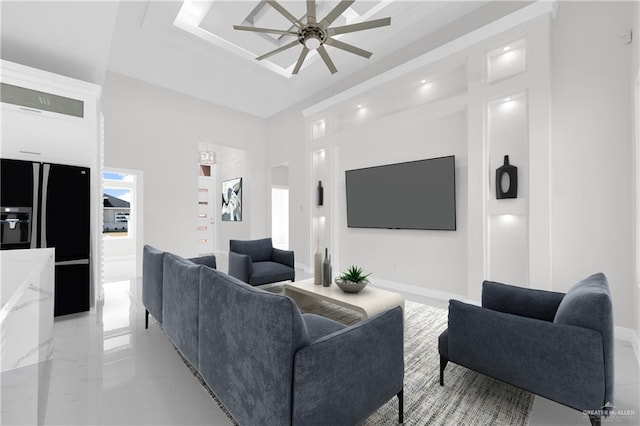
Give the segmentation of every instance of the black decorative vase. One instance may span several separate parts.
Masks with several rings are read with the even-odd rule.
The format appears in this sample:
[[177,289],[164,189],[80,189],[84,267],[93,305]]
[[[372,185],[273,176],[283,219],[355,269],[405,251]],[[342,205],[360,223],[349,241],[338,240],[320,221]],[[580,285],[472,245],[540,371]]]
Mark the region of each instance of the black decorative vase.
[[328,248],[325,248],[325,257],[323,262],[323,266],[322,281],[324,287],[328,287],[331,285],[332,277],[331,257],[328,254]]
[[318,206],[323,206],[324,191],[323,188],[322,183],[323,182],[319,181],[317,189],[317,202]]
[[509,156],[504,154],[504,164],[496,169],[496,199],[502,199],[517,198],[518,179],[517,178],[517,167],[509,164]]

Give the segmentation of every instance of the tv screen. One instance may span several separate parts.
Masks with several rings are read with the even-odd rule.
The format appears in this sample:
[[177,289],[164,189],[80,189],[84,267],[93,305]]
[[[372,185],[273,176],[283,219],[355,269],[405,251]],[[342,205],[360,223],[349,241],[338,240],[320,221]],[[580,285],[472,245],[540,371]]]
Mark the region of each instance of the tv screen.
[[444,157],[345,171],[347,207],[347,227],[366,228],[410,229],[431,230],[456,230],[455,175],[455,156]]

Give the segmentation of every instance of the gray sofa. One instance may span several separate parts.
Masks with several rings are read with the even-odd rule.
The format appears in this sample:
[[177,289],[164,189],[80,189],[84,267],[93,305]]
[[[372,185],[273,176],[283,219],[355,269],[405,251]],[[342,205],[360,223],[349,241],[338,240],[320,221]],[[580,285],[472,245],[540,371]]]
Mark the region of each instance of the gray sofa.
[[269,292],[251,286],[212,268],[145,245],[144,251],[143,302],[147,311],[156,319],[172,342],[238,423],[242,425],[354,425],[360,423],[394,396],[398,397],[400,423],[403,410],[402,396],[404,369],[403,352],[403,315],[400,308],[393,309],[349,327],[321,316],[301,313],[290,297]]
[[229,275],[233,276],[244,282],[255,286],[289,280],[295,281],[294,256],[294,251],[281,250],[273,247],[272,238],[266,238],[255,240],[230,240],[229,261]]
[[574,285],[566,294],[518,287],[487,281],[483,282],[482,307],[451,300],[449,307],[448,328],[439,336],[440,370],[440,384],[444,385],[443,375],[446,365],[450,361],[589,414],[592,424],[600,424],[602,415],[606,413],[606,407],[613,403],[614,373],[613,319],[612,306],[607,280],[603,274],[599,273],[588,277]]

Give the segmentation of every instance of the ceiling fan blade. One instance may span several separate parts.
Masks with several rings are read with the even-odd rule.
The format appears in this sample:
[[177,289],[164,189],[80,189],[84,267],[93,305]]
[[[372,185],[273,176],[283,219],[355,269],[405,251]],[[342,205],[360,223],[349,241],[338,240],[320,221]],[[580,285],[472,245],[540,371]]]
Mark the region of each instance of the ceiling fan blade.
[[353,4],[355,0],[344,0],[338,4],[320,23],[321,26],[326,29],[348,8]]
[[298,40],[296,40],[292,42],[272,51],[262,55],[256,58],[256,60],[262,60],[276,54],[293,47],[300,44]]
[[290,31],[286,30],[282,30],[263,28],[247,26],[232,25],[235,30],[250,31],[254,32],[271,33],[277,34],[297,36],[297,32]]
[[298,74],[299,71],[309,51],[309,49],[304,46],[303,45],[303,49],[294,68],[292,72],[292,74]]
[[390,17],[385,18],[369,21],[343,26],[331,28],[327,29],[327,35],[330,36],[358,31],[370,29],[385,26],[390,25],[391,21]]
[[302,28],[303,26],[301,22],[296,19],[293,15],[277,2],[274,0],[266,0],[269,4],[287,19],[291,22],[298,28]]
[[314,0],[308,0],[306,1],[307,9],[307,23],[313,25],[317,24],[316,17],[316,1]]
[[325,48],[321,45],[317,50],[320,55],[328,68],[332,74],[336,73],[337,69],[328,54]]
[[338,48],[343,50],[369,59],[373,52],[370,52],[347,43],[342,42],[338,40],[330,38],[326,39],[325,44],[333,47]]

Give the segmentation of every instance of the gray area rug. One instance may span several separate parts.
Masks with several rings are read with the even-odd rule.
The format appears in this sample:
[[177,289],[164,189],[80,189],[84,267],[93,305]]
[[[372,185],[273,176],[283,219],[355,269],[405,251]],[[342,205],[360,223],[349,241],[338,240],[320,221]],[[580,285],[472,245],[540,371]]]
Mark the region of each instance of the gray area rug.
[[[439,386],[439,356],[437,348],[437,337],[447,326],[447,311],[445,310],[407,301],[405,305],[405,344],[404,417],[406,425],[528,425],[535,396],[525,391],[451,363],[445,369],[445,387]],[[352,324],[362,319],[357,314],[333,304],[322,302],[308,307],[305,311],[323,315],[346,324]],[[366,420],[363,424],[367,426],[390,425],[397,424],[397,398],[393,398]]]

